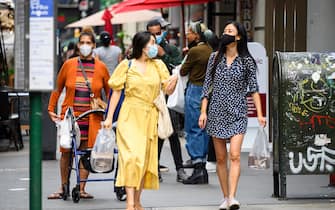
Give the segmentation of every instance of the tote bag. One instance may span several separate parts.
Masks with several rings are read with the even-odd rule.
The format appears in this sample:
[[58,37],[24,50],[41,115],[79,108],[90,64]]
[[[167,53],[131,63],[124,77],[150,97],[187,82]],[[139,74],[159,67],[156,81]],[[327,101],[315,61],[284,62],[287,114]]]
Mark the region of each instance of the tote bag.
[[160,90],[160,94],[158,96],[154,101],[155,106],[157,107],[159,111],[158,124],[158,134],[159,138],[163,139],[167,138],[172,135],[173,131],[171,120],[168,109],[166,105],[165,98],[164,94],[162,90]]

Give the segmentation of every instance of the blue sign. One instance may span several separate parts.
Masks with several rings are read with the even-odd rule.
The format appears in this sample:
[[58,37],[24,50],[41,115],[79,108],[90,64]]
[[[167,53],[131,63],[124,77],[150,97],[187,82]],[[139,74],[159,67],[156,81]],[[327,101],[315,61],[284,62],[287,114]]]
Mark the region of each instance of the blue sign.
[[53,17],[54,13],[54,1],[52,0],[30,0],[30,17]]

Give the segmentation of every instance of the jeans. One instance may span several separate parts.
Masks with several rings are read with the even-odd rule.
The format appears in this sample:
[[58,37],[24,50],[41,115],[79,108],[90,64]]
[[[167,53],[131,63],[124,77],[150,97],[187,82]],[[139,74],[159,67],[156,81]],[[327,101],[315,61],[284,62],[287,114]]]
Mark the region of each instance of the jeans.
[[189,154],[194,164],[202,162],[206,162],[206,158],[208,151],[208,145],[209,137],[205,130],[199,128],[198,122],[200,115],[201,102],[202,86],[192,85],[194,84],[189,83],[186,91],[185,104],[185,121],[186,143],[186,147]]

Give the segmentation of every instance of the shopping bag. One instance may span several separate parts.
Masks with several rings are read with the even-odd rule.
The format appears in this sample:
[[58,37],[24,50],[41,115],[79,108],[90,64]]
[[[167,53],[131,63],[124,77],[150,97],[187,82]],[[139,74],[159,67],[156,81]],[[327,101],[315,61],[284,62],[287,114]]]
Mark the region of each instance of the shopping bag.
[[164,94],[162,90],[160,90],[160,93],[154,101],[155,106],[157,107],[159,111],[158,122],[158,134],[159,138],[163,139],[167,138],[172,135],[173,131],[171,120],[168,109],[166,105],[165,98]]
[[176,86],[174,91],[168,98],[167,103],[167,107],[170,109],[182,114],[184,113],[185,95],[185,91],[187,84],[188,80],[188,76],[182,76],[180,75],[180,71],[181,65],[179,65],[174,69],[173,70],[173,74],[177,74],[178,78]]
[[267,138],[264,127],[260,127],[258,130],[252,149],[249,154],[248,161],[248,165],[250,168],[263,169],[268,169],[270,166],[270,159],[271,159],[270,155],[269,144]]
[[[67,108],[66,113],[65,111],[64,119],[60,121],[56,122],[57,133],[57,137],[59,141],[60,146],[63,148],[68,149],[72,148],[72,137],[75,137],[76,143],[76,147],[77,149],[80,145],[80,137],[81,139],[80,129],[78,123],[73,119],[75,119],[72,108]],[[73,131],[72,129],[72,124],[74,127]]]
[[102,127],[98,132],[95,143],[93,147],[91,152],[91,156],[90,160],[91,168],[94,172],[103,173],[111,172],[114,168],[113,169],[114,163],[114,158],[115,138],[115,134],[113,130],[111,129],[107,129]]

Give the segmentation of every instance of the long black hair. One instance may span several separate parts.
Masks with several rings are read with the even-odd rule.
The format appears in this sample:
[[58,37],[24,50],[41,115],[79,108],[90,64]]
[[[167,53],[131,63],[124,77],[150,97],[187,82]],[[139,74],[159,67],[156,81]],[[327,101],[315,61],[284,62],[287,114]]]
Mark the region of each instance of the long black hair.
[[144,32],[139,32],[134,35],[132,42],[132,46],[133,48],[131,58],[133,58],[137,59],[141,57],[143,48],[145,48],[149,41],[150,41],[151,37],[152,36],[156,37],[153,34],[147,31],[142,31]]
[[[248,40],[247,33],[245,27],[241,23],[234,21],[229,21],[225,24],[224,28],[226,28],[227,25],[232,24],[235,26],[238,32],[237,36],[238,35],[240,36],[240,40],[237,41],[237,50],[239,55],[242,59],[243,62],[244,58],[248,56],[252,58],[256,66],[256,64],[255,60],[253,58],[250,53],[248,49]],[[220,63],[223,57],[226,52],[227,48],[223,43],[224,42],[220,41],[219,46],[219,47],[215,56],[214,63],[212,71],[212,76],[214,76],[218,63]]]

